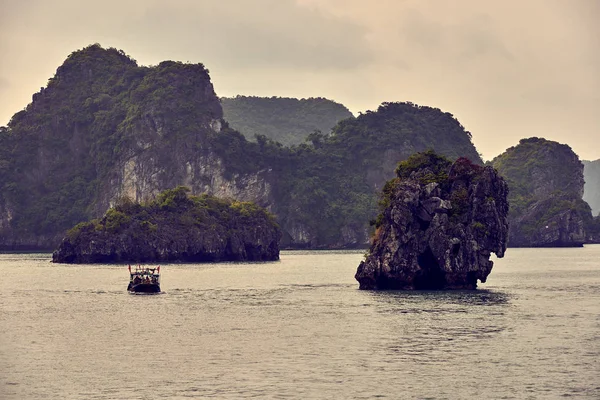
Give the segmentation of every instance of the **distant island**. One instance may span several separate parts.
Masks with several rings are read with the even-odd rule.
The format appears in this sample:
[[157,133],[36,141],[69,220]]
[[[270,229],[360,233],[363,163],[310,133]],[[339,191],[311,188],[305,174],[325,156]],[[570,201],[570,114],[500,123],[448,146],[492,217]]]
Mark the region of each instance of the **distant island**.
[[279,243],[281,232],[272,215],[265,210],[251,203],[220,199],[210,195],[190,196],[186,187],[179,187],[161,193],[155,200],[145,204],[136,203],[126,198],[108,211],[103,218],[79,224],[69,231],[57,250],[53,254],[52,261],[56,263],[119,263],[186,262],[255,261],[271,261],[279,259]]
[[541,138],[534,137],[521,140],[518,145],[510,148],[490,162],[508,182],[510,210],[509,216],[510,226],[509,247],[581,247],[597,229],[597,221],[593,219],[590,207],[582,198],[584,189],[583,164],[569,146]]
[[330,133],[333,127],[340,121],[347,118],[353,118],[352,113],[343,105],[324,98],[313,98],[301,99],[282,97],[239,96],[233,97],[224,97],[220,98],[223,109],[224,118],[232,128],[240,132],[249,140],[256,140],[255,137],[261,135],[287,146],[300,144],[306,141],[307,137],[314,132],[320,132],[326,135]]

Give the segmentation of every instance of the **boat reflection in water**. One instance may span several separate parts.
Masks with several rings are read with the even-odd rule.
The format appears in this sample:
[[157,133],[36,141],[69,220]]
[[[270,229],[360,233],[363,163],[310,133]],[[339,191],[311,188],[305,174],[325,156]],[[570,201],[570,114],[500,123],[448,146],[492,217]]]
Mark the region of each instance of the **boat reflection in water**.
[[130,280],[127,290],[133,293],[158,293],[161,291],[160,286],[160,266],[153,268],[137,266],[133,272],[129,264]]

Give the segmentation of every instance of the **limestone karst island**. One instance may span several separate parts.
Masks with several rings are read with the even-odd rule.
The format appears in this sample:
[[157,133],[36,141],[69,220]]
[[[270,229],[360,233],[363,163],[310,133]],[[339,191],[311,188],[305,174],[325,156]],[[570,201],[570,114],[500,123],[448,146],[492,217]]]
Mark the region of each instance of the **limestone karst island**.
[[187,188],[179,187],[162,193],[154,200],[146,204],[134,203],[127,199],[108,211],[103,218],[78,225],[69,231],[57,250],[53,254],[53,262],[66,263],[92,263],[163,262],[273,261],[279,259],[279,242],[281,233],[271,214],[252,203],[223,200],[207,195],[189,197]]
[[[245,96],[218,98],[205,65],[168,61],[149,67],[141,66],[123,51],[94,44],[70,54],[45,87],[33,95],[31,104],[14,115],[7,126],[0,129],[0,250],[57,251],[57,260],[122,260],[133,255],[131,246],[116,236],[102,239],[120,243],[112,254],[104,249],[75,249],[73,240],[81,242],[99,226],[113,227],[121,199],[128,198],[133,204],[148,205],[166,191],[182,186],[189,188],[189,197],[209,195],[235,204],[251,204],[271,213],[282,234],[278,246],[284,249],[367,249],[375,232],[379,198],[399,163],[416,153],[430,150],[453,161],[463,157],[478,166],[484,165],[469,133],[450,112],[408,102],[384,102],[375,110],[353,116],[344,105],[322,98],[300,99]],[[567,145],[530,137],[489,162],[508,183],[509,221],[508,246],[579,246],[600,240],[600,218],[582,198],[582,194],[596,205],[598,175],[593,163],[583,164]],[[171,252],[159,239],[153,252],[167,258],[195,254],[196,259],[222,259],[194,252],[178,247]],[[497,232],[495,226],[485,226],[482,232]],[[143,249],[135,257],[148,257],[148,249]],[[440,192],[439,199],[454,194]],[[129,232],[124,224],[119,235]]]
[[381,203],[381,212],[377,218],[373,241],[366,259],[359,266],[355,277],[363,289],[475,289],[478,281],[485,282],[494,264],[489,258],[492,252],[503,258],[508,238],[508,185],[492,167],[475,165],[464,157],[453,162],[432,152],[417,153],[400,163],[396,171],[397,177],[387,182],[384,188]]

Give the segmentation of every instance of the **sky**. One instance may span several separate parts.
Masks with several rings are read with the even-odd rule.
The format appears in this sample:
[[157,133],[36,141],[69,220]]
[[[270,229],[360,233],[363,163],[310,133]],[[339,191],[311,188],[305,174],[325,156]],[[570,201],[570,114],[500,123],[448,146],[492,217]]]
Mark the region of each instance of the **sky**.
[[600,0],[201,0],[52,0],[0,0],[0,125],[4,125],[31,101],[31,95],[43,87],[70,53],[94,43],[123,50],[141,65],[155,65],[165,59],[204,64],[209,70],[217,96],[253,95],[306,98],[325,97],[346,105],[354,114],[376,109],[382,102],[409,101],[451,112],[473,136],[473,143],[487,161],[525,138],[535,136],[567,144],[584,160],[600,159],[600,19]]

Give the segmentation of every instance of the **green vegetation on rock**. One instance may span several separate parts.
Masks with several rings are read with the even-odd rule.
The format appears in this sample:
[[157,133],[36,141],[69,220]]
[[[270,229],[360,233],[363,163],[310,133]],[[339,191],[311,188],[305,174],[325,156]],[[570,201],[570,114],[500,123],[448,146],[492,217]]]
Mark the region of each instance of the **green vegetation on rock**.
[[[94,193],[99,190],[99,179],[107,174],[109,166],[114,160],[122,135],[119,125],[131,106],[128,94],[129,88],[139,83],[146,69],[137,70],[136,62],[117,49],[103,49],[98,45],[92,45],[81,51],[72,53],[49,81],[47,86],[33,96],[33,102],[26,109],[15,114],[9,123],[7,132],[0,140],[0,147],[7,149],[8,155],[0,161],[9,164],[9,171],[6,175],[4,198],[14,211],[13,228],[23,234],[50,234],[85,219],[93,205]],[[72,136],[64,135],[66,131],[73,132]],[[88,151],[80,152],[85,147]]]
[[442,184],[448,180],[448,169],[453,162],[446,157],[438,155],[432,150],[425,151],[427,152],[416,153],[405,160],[398,163],[396,170],[396,175],[401,179],[406,179],[410,178],[412,174],[418,174],[417,178],[420,183],[425,185],[433,182]]

